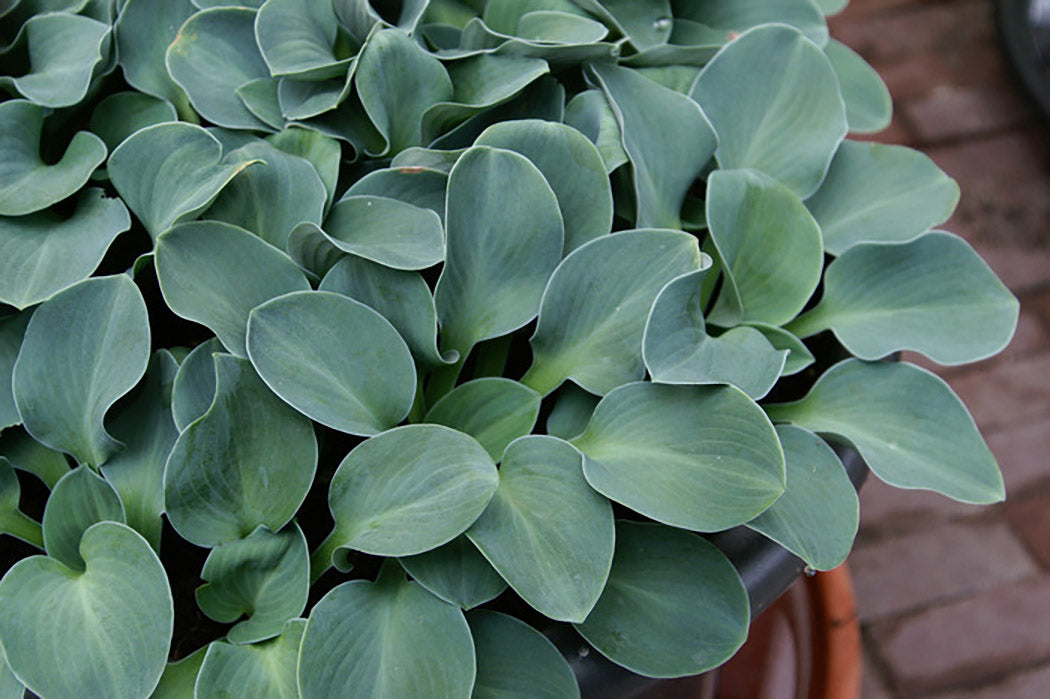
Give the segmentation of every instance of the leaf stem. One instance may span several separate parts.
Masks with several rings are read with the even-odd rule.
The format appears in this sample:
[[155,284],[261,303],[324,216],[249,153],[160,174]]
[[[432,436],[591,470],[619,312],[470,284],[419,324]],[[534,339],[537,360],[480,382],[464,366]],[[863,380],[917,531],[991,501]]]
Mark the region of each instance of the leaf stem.
[[473,378],[492,377],[502,376],[505,369],[513,339],[513,335],[505,335],[477,345],[475,369],[473,373]]
[[337,536],[337,529],[333,530],[313,553],[310,558],[310,583],[313,584],[333,566],[332,560],[335,553],[341,545]]
[[800,339],[809,337],[829,328],[827,321],[827,315],[824,311],[824,304],[820,302],[817,306],[799,316],[782,327],[793,334]]
[[42,550],[44,550],[44,544],[42,536],[42,529],[40,524],[23,513],[16,510],[13,517],[4,524],[4,528],[0,529],[0,533],[6,533]]

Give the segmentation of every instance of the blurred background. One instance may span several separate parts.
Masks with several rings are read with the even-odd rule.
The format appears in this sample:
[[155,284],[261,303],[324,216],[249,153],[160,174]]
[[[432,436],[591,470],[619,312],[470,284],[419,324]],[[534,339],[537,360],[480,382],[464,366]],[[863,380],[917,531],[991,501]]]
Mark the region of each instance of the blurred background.
[[[997,3],[992,0],[855,0],[831,21],[832,36],[852,47],[873,65],[890,88],[896,110],[892,125],[873,140],[918,147],[959,183],[963,194],[960,206],[943,228],[966,238],[1021,300],[1020,324],[1012,344],[1000,356],[974,365],[944,369],[915,356],[905,357],[943,376],[968,405],[1004,472],[1008,501],[993,507],[970,507],[927,492],[894,490],[870,478],[861,495],[862,528],[850,559],[862,628],[865,659],[863,699],[927,697],[962,699],[1041,699],[1050,696],[1050,195],[1050,125],[1010,59],[1016,57],[1029,81],[1044,83],[1050,105],[1050,30],[1050,2],[1039,0],[999,0],[999,17],[1007,26],[1007,43],[997,28]],[[1039,54],[1041,39],[1048,54]]]

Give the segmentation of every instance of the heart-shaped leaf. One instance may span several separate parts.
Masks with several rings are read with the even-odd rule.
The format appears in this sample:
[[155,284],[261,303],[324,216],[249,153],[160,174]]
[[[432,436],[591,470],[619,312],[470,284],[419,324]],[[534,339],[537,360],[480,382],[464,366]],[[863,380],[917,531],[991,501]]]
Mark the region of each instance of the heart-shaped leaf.
[[447,240],[446,262],[436,288],[435,297],[442,335],[441,347],[458,350],[463,358],[476,342],[506,334],[526,324],[536,316],[544,289],[562,254],[564,231],[557,198],[540,171],[522,155],[510,151],[476,146],[462,155],[449,175],[446,222]]
[[470,609],[495,598],[507,588],[507,584],[466,536],[458,536],[446,544],[422,554],[400,558],[399,562],[412,579],[440,598],[464,609]]
[[103,419],[110,406],[135,385],[144,373],[149,359],[150,335],[146,306],[138,289],[126,275],[87,279],[55,295],[38,307],[30,320],[13,373],[13,388],[16,403],[26,429],[38,442],[73,455],[79,463],[97,467],[123,447],[104,430]]
[[600,90],[586,90],[573,97],[565,107],[565,123],[583,133],[596,147],[601,155],[606,171],[610,173],[626,162],[629,158],[624,148],[620,128],[613,110],[608,101]]
[[303,638],[299,658],[299,688],[303,699],[325,698],[359,693],[363,696],[401,696],[436,697],[469,696],[475,677],[475,658],[470,631],[462,612],[458,608],[439,599],[415,583],[407,582],[399,570],[387,568],[376,583],[363,580],[350,581],[335,587],[318,602],[311,612]]
[[195,347],[180,363],[171,391],[171,409],[174,422],[180,433],[191,423],[206,413],[215,396],[216,378],[213,354],[224,352],[221,343],[214,337]]
[[951,365],[977,361],[998,353],[1009,343],[1017,324],[1020,303],[966,241],[951,234],[937,231],[924,234],[909,243],[869,243],[855,245],[828,266],[824,282],[824,295],[818,305],[788,327],[803,338],[829,328],[850,352],[861,359],[876,360],[899,350],[917,350],[939,363]]
[[829,570],[841,564],[850,552],[859,522],[859,504],[855,489],[835,452],[821,439],[807,430],[790,425],[779,425],[776,430],[785,454],[788,487],[786,492],[768,509],[746,525],[793,552],[817,570]]
[[711,124],[696,103],[685,96],[658,84],[627,68],[603,64],[592,66],[593,73],[613,109],[622,134],[623,144],[632,164],[632,174],[637,210],[635,221],[638,227],[680,228],[681,224],[680,214],[685,195],[714,153],[718,142]]
[[138,92],[128,91],[113,93],[101,101],[92,112],[90,122],[90,130],[101,138],[111,152],[138,130],[153,125],[177,120],[176,110],[169,101]]
[[463,383],[444,396],[431,407],[424,418],[425,422],[444,425],[468,434],[478,441],[495,461],[499,460],[510,443],[531,432],[539,413],[541,396],[531,389],[515,381],[498,377],[486,377]]
[[268,0],[260,6],[255,23],[255,31],[259,49],[273,76],[291,76],[316,80],[346,75],[348,56],[336,56],[348,50],[352,41],[341,32],[331,0]]
[[444,260],[445,239],[440,217],[434,212],[386,196],[343,196],[332,209],[324,223],[324,233],[331,244],[341,250],[395,269],[410,270],[426,269]]
[[118,19],[114,26],[119,64],[129,85],[142,92],[168,101],[184,112],[189,110],[188,98],[182,88],[170,77],[165,62],[166,48],[176,39],[178,31],[183,23],[198,10],[189,0],[124,0]]
[[841,42],[832,40],[823,48],[838,78],[846,109],[847,120],[851,133],[872,133],[880,131],[890,125],[892,114],[892,100],[888,89],[876,71],[858,54]]
[[119,496],[124,508],[125,522],[147,539],[154,548],[159,551],[162,525],[161,514],[164,510],[163,478],[165,463],[178,434],[172,415],[171,402],[172,389],[178,367],[172,355],[166,350],[158,350],[151,359],[143,382],[129,398],[115,409],[110,425],[114,436],[125,444],[125,449],[110,458],[102,468],[103,475]]
[[127,139],[114,152],[107,163],[111,182],[154,239],[175,223],[192,219],[209,206],[223,188],[239,173],[256,161],[244,161],[238,155],[222,158],[222,147],[216,138],[198,126],[179,122],[160,124],[140,130]]
[[[41,525],[36,521],[25,514],[19,509],[21,490],[17,475],[6,457],[0,455],[0,535],[6,534],[15,537],[41,549],[44,547]],[[0,688],[4,687],[3,682],[0,678]],[[2,654],[0,654],[0,666],[2,666]],[[1,676],[5,667],[0,667]],[[5,696],[0,692],[0,698]],[[21,693],[16,699],[21,699]]]
[[349,548],[383,556],[408,556],[428,551],[448,542],[468,528],[484,510],[496,489],[498,476],[494,463],[482,447],[472,437],[443,426],[414,424],[396,428],[366,440],[347,455],[333,476],[329,496],[329,504],[336,524],[327,546]]
[[701,303],[701,280],[707,272],[703,270],[684,275],[667,284],[654,302],[647,321],[643,342],[643,357],[653,382],[675,384],[708,384],[727,383],[737,387],[756,400],[766,395],[780,377],[789,351],[775,349],[760,331],[747,326],[734,327],[717,337],[710,337],[706,332]]
[[813,193],[822,181],[838,145],[847,132],[846,111],[831,64],[819,48],[795,29],[784,25],[770,24],[750,29],[726,45],[711,61],[697,79],[691,94],[704,110],[718,136],[717,161],[722,168],[748,168],[758,170],[776,179],[803,198]]
[[[370,196],[390,198],[421,208],[429,209],[438,215],[443,221],[446,207],[445,200],[448,181],[448,173],[462,152],[432,151],[423,151],[432,154],[442,153],[441,157],[450,159],[445,168],[441,169],[435,164],[403,166],[396,157],[391,163],[392,167],[379,169],[369,173],[354,182],[346,192],[343,198],[354,196]],[[412,149],[419,152],[424,149]],[[401,156],[410,151],[403,151]]]
[[466,534],[522,598],[543,614],[555,620],[582,622],[593,608],[606,582],[612,560],[615,535],[612,508],[606,499],[594,492],[583,477],[581,455],[569,444],[553,437],[536,435],[520,438],[507,447],[499,473],[499,485],[492,501]]
[[75,212],[67,219],[48,210],[20,217],[0,218],[0,301],[23,309],[41,302],[91,275],[116,237],[131,227],[131,221],[127,210],[119,198],[105,198],[102,189],[88,188],[79,195]]
[[679,386],[632,382],[613,391],[600,401],[584,433],[571,441],[584,455],[583,473],[591,486],[611,499],[662,523],[697,531],[714,532],[744,523],[762,512],[785,491],[784,455],[772,426],[758,406],[738,389],[728,386]]
[[436,346],[437,319],[433,296],[423,277],[415,272],[395,270],[363,258],[346,255],[327,272],[318,289],[343,294],[373,309],[389,321],[405,341],[417,362],[426,366],[437,366],[458,360],[458,353],[453,352],[442,355]]
[[84,16],[63,12],[54,12],[31,17],[21,28],[15,41],[0,50],[0,61],[7,61],[14,65],[28,58],[28,71],[19,77],[0,76],[0,86],[21,95],[35,104],[50,108],[69,107],[79,102],[86,96],[93,71],[108,52],[110,25]]
[[203,218],[226,222],[248,230],[280,250],[284,250],[289,234],[296,225],[304,221],[320,224],[323,215],[327,194],[324,184],[314,167],[306,160],[286,153],[264,141],[256,141],[238,149],[227,157],[260,162],[229,183],[204,214]]
[[249,357],[261,377],[272,390],[289,404],[312,419],[341,431],[358,435],[372,435],[393,427],[407,415],[415,395],[416,375],[411,353],[392,325],[374,310],[345,296],[324,291],[308,291],[284,295],[255,308],[249,316],[247,345]]
[[124,523],[125,519],[124,508],[117,493],[108,482],[86,466],[82,465],[66,474],[56,485],[47,501],[42,523],[42,530],[45,548],[49,557],[75,570],[84,570],[85,562],[78,549],[85,531],[98,522],[108,521]]
[[908,363],[865,362],[849,358],[826,371],[802,400],[766,408],[772,420],[789,422],[815,432],[841,437],[853,444],[875,474],[886,482],[899,487],[930,489],[962,502],[987,503],[1001,501],[1005,496],[1002,477],[996,462],[964,405],[944,381],[930,372]]
[[791,320],[802,310],[819,283],[823,264],[823,249],[821,231],[801,200],[788,188],[760,172],[749,170],[718,170],[709,177],[706,205],[708,226],[724,275],[724,288],[709,316],[711,323],[730,326],[742,321],[781,325]]
[[207,413],[182,431],[173,448],[165,470],[165,504],[169,521],[182,537],[200,546],[212,547],[225,542],[246,537],[260,525],[277,532],[294,516],[311,485],[317,462],[317,443],[311,423],[276,397],[257,376],[249,361],[226,355],[217,355],[215,359],[217,382],[215,399]]
[[79,550],[86,564],[85,572],[78,572],[46,556],[34,556],[16,563],[0,581],[0,636],[9,666],[19,680],[38,696],[72,696],[143,697],[151,694],[164,669],[173,628],[173,601],[163,566],[147,542],[126,525],[103,521],[85,531]]
[[547,638],[527,624],[512,616],[485,610],[478,610],[467,615],[477,660],[477,675],[471,697],[488,699],[516,697],[555,699],[579,698],[579,689],[569,664],[554,645]]
[[291,155],[303,158],[312,164],[320,177],[326,189],[326,208],[331,205],[334,198],[341,159],[341,151],[338,141],[315,131],[295,126],[290,126],[284,130],[267,138],[268,141],[279,149]]
[[212,619],[225,623],[236,622],[242,615],[251,617],[236,624],[228,633],[228,641],[237,644],[255,643],[281,634],[286,622],[298,616],[305,609],[309,588],[309,555],[304,535],[297,525],[293,524],[274,534],[262,525],[245,538],[225,543],[213,549],[204,564],[201,577],[206,583],[196,589],[197,603],[203,612]]
[[605,394],[618,386],[644,377],[645,368],[642,359],[642,340],[647,316],[654,300],[662,287],[676,277],[699,268],[706,257],[701,255],[695,237],[679,231],[651,229],[624,232],[596,239],[573,251],[556,269],[545,291],[536,330],[530,341],[534,357],[532,365],[522,382],[546,396],[568,377],[592,393]]
[[0,431],[12,426],[20,424],[22,420],[15,403],[12,386],[12,377],[15,364],[32,311],[28,311],[0,319]]
[[59,161],[52,164],[45,163],[40,154],[41,133],[46,112],[43,108],[24,100],[9,100],[0,104],[0,151],[5,154],[5,166],[0,172],[0,216],[20,216],[41,210],[69,196],[81,188],[98,165],[104,161],[107,153],[104,143],[95,135],[85,131],[77,132]]
[[694,534],[651,523],[622,521],[617,522],[616,551],[608,583],[594,610],[585,622],[575,626],[582,636],[605,656],[636,673],[653,677],[674,677],[697,674],[720,665],[733,655],[746,639],[750,616],[747,592],[735,569],[716,547]]
[[826,250],[833,255],[840,255],[853,245],[862,242],[904,242],[913,238],[950,217],[959,199],[959,186],[922,153],[900,146],[844,141],[839,148],[821,188],[805,203],[822,229]]
[[581,133],[566,125],[533,119],[498,123],[485,130],[475,143],[513,151],[523,154],[540,170],[557,197],[564,224],[565,236],[564,253],[568,253],[590,240],[607,234],[611,231],[613,210],[611,187],[600,155],[592,143]]
[[[167,231],[157,239],[155,262],[158,280],[166,303],[173,312],[185,318],[202,323],[214,331],[229,352],[245,357],[245,339],[250,310],[266,301],[286,293],[309,289],[309,284],[302,272],[291,259],[259,238],[240,228],[226,223],[202,221],[179,225]],[[250,275],[237,273],[249,264],[254,273]]]
[[209,645],[194,686],[194,696],[201,697],[221,696],[232,688],[244,695],[259,699],[295,699],[299,698],[296,673],[300,646],[307,623],[304,619],[292,619],[286,624],[279,636],[265,642],[246,645],[235,645],[219,641]]
[[422,122],[424,113],[437,103],[448,101],[453,97],[452,83],[445,69],[437,59],[423,49],[401,30],[383,29],[371,36],[362,50],[356,70],[355,85],[365,111],[387,145],[383,152],[396,153],[408,147],[424,145],[422,137]]
[[255,28],[256,10],[244,7],[218,7],[199,11],[186,20],[166,52],[165,62],[169,75],[186,93],[195,110],[204,118],[219,126],[235,129],[268,130],[268,125],[253,114],[236,94],[238,88],[254,80],[270,77],[269,69],[256,43]]

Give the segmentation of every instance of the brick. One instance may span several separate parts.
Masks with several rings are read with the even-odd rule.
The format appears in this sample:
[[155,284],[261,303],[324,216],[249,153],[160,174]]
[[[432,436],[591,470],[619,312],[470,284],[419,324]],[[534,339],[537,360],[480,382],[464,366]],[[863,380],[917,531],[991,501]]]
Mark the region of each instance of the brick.
[[870,141],[880,143],[899,145],[911,145],[915,143],[916,139],[909,126],[901,115],[899,110],[895,110],[890,125],[882,131],[870,134],[849,134],[850,140]]
[[1050,485],[1050,460],[1047,456],[1050,452],[1050,416],[1046,416],[1038,420],[988,433],[986,437],[989,446],[998,461],[1004,477],[1008,501],[1016,496],[1021,496],[1026,492]]
[[1022,541],[1036,559],[1045,569],[1050,570],[1050,495],[1043,496],[1012,503],[1007,509],[1007,518]]
[[[1037,669],[1013,675],[999,682],[976,689],[954,692],[944,695],[938,695],[937,699],[1045,699],[1050,696],[1050,665]],[[864,694],[864,699],[869,698]]]
[[893,699],[885,685],[873,660],[866,656],[863,661],[861,696],[864,699]]
[[951,50],[928,52],[911,56],[904,60],[877,66],[877,70],[896,101],[906,102],[923,97],[939,87],[953,87],[1000,86],[1017,90],[1016,83],[1008,69],[1001,49],[997,42],[988,41],[983,43],[955,47]]
[[980,515],[988,512],[986,507],[961,503],[931,491],[903,489],[888,485],[872,475],[861,491],[861,509],[860,540],[903,531],[955,519]]
[[936,603],[943,603],[1032,575],[1038,570],[1005,523],[972,525],[960,523],[951,523],[869,545],[859,546],[850,557],[856,592],[859,617],[866,622],[911,612]]
[[889,663],[893,687],[902,693],[927,694],[938,690],[961,689],[1018,669],[1031,667],[1050,658],[1050,635],[1046,631],[1046,616],[1050,606],[1050,577],[1040,577],[988,590],[980,595],[947,606],[929,609],[895,623],[888,623],[873,628],[872,635],[881,655]]
[[1015,294],[1019,294],[1050,287],[1050,247],[1041,247],[1017,245],[1003,246],[993,245],[977,245],[977,251],[999,277]]
[[1006,85],[967,87],[937,86],[923,97],[903,103],[902,108],[920,143],[928,144],[980,135],[1033,121],[1035,116],[1028,104],[1015,87]]
[[1050,413],[1050,352],[1044,352],[1011,362],[1003,363],[987,362],[976,365],[965,374],[952,378],[950,384],[974,417],[982,432],[988,434],[994,429],[1020,425],[1040,420]]

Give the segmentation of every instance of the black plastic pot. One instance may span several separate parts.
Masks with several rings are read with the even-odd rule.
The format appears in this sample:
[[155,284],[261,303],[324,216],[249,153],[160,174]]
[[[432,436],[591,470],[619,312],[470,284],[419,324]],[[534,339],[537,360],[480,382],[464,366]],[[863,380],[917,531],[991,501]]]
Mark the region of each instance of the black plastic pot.
[[[706,537],[730,558],[747,588],[753,620],[783,595],[806,570],[806,564],[791,552],[760,534],[742,526]],[[676,686],[682,680],[662,680],[637,675],[611,662],[594,649],[568,625],[561,625],[546,633],[567,659],[577,679],[583,699],[626,699],[666,688],[669,696],[677,696]],[[835,448],[855,488],[860,489],[870,471],[859,453],[851,447],[835,445]]]
[[1000,38],[1006,54],[1023,85],[1045,117],[1050,119],[1050,0],[996,0],[996,15]]

